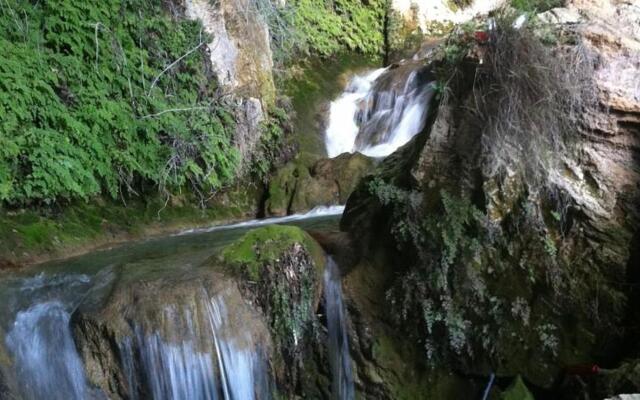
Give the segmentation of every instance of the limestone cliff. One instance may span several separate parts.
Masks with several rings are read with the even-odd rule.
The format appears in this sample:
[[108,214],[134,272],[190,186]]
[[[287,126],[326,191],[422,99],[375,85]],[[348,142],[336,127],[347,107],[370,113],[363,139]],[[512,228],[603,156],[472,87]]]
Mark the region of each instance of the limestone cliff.
[[184,0],[185,15],[189,18],[200,20],[206,32],[213,39],[207,45],[213,70],[224,92],[223,96],[236,104],[235,113],[237,123],[235,142],[241,153],[242,159],[249,160],[260,137],[260,124],[263,120],[266,107],[275,101],[275,90],[272,72],[273,64],[268,27],[256,9],[254,2],[247,0],[227,0],[212,2],[205,0]]

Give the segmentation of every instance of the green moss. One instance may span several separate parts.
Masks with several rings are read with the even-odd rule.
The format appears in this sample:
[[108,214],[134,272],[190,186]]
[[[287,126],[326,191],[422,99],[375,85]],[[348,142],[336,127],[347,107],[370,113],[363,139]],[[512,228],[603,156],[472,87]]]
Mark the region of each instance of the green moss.
[[324,265],[323,258],[323,251],[317,243],[304,231],[298,227],[279,225],[270,225],[250,231],[237,241],[223,250],[223,257],[226,263],[247,273],[249,279],[255,281],[259,280],[261,267],[266,263],[272,263],[278,261],[281,256],[295,244],[300,244],[309,252],[318,266]]
[[196,205],[196,200],[187,196],[180,198],[172,197],[169,202],[159,196],[146,197],[146,201],[138,200],[131,201],[126,205],[97,198],[90,202],[77,202],[66,205],[62,210],[50,208],[20,210],[9,212],[0,212],[0,258],[15,261],[29,261],[41,258],[56,257],[86,247],[92,247],[103,243],[183,228],[207,224],[217,221],[227,221],[240,219],[255,215],[261,194],[259,188],[247,184],[230,188],[214,197],[203,209]]
[[534,400],[533,396],[530,392],[519,374],[513,381],[511,385],[502,393],[501,400]]

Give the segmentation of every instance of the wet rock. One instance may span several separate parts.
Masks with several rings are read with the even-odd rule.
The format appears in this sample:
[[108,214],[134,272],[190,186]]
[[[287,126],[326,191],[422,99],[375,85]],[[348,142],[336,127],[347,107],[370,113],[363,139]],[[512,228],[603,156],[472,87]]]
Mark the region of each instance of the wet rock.
[[297,227],[273,225],[253,230],[223,251],[223,260],[233,272],[241,277],[244,297],[261,310],[269,326],[275,349],[270,360],[280,393],[288,397],[298,394],[314,398],[327,398],[330,381],[325,346],[326,340],[316,313],[320,305],[322,290],[322,276],[326,262],[323,250],[309,235]]
[[346,153],[332,159],[323,159],[303,153],[294,160],[288,163],[277,172],[270,182],[265,214],[269,216],[280,216],[307,211],[317,206],[326,206],[340,204],[344,204],[359,180],[370,172],[375,164],[374,160],[359,153]]
[[[198,268],[181,264],[179,260],[169,260],[165,265],[125,265],[105,284],[93,289],[74,313],[71,322],[77,346],[85,367],[89,382],[100,389],[110,398],[118,399],[123,398],[157,396],[165,390],[191,390],[204,390],[214,382],[212,374],[219,375],[217,357],[223,357],[220,352],[221,343],[233,343],[233,349],[250,352],[242,357],[259,362],[261,355],[269,353],[270,337],[258,314],[245,303],[235,282],[210,266]],[[183,377],[166,375],[173,367],[178,375],[183,368],[199,368],[205,371],[193,371],[195,379],[204,379],[201,387]],[[202,361],[189,367],[191,361],[197,359]],[[211,341],[215,334],[217,342]],[[261,384],[256,377],[255,384]],[[216,391],[217,387],[206,389]]]

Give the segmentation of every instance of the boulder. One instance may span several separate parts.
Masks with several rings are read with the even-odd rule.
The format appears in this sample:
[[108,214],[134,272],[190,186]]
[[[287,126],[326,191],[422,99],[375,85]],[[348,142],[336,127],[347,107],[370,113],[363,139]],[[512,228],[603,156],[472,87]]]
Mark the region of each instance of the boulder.
[[[200,268],[182,264],[180,260],[170,260],[165,264],[158,265],[142,264],[123,265],[100,285],[92,289],[72,316],[71,322],[76,343],[87,373],[87,380],[110,398],[118,399],[136,396],[157,396],[160,391],[167,390],[168,368],[177,368],[199,358],[198,368],[210,367],[206,372],[219,375],[218,359],[225,356],[218,347],[230,343],[229,351],[256,354],[246,358],[256,363],[256,372],[262,355],[270,352],[270,337],[259,314],[245,302],[236,282],[210,266]],[[163,362],[176,362],[178,366],[170,367]],[[185,376],[176,385],[187,385]],[[156,357],[165,361],[153,361]]]
[[279,392],[289,399],[296,394],[311,398],[327,398],[330,384],[326,346],[327,340],[318,317],[318,311],[321,307],[322,279],[326,261],[324,252],[317,242],[298,227],[273,225],[251,231],[223,251],[222,258],[232,273],[240,278],[244,296],[252,304],[258,306],[267,322],[274,344],[274,350],[270,359]]
[[359,153],[345,153],[333,159],[322,159],[302,153],[297,158],[278,170],[270,182],[265,214],[269,216],[280,216],[307,211],[317,206],[324,206],[344,204],[360,179],[368,174],[373,169],[374,160]]

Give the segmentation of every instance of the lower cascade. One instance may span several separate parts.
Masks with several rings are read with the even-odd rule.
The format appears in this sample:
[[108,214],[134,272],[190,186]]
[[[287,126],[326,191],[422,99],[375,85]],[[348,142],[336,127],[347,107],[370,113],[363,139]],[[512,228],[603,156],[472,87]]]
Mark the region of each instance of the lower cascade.
[[77,352],[69,325],[70,314],[67,308],[59,301],[50,301],[34,305],[26,310],[19,312],[14,323],[13,328],[6,337],[6,344],[13,356],[16,367],[17,382],[22,395],[27,399],[52,399],[56,400],[79,399],[84,399],[88,397],[88,390],[82,362]]
[[329,354],[332,373],[332,393],[335,399],[348,400],[354,399],[355,394],[348,339],[346,321],[346,314],[343,303],[340,273],[336,264],[330,256],[327,261],[327,265],[324,273],[325,297],[325,303],[327,322],[329,341]]
[[325,135],[325,145],[329,157],[334,157],[346,152],[359,152],[372,157],[385,157],[406,143],[424,128],[428,109],[435,90],[435,85],[423,66],[406,63],[390,67],[378,69],[362,75],[356,75],[351,79],[342,95],[331,103]]
[[[152,399],[163,400],[167,399],[184,400],[207,400],[262,399],[267,398],[268,388],[259,385],[267,381],[266,369],[262,361],[258,356],[248,331],[229,332],[225,325],[228,316],[224,300],[218,296],[208,299],[204,299],[197,310],[186,309],[181,312],[173,307],[166,308],[162,317],[168,337],[176,336],[174,341],[157,331],[146,335],[140,327],[136,326],[134,337],[125,339],[119,346],[131,399],[145,398],[144,394],[150,391]],[[204,312],[204,319],[196,319],[194,313]]]
[[[126,249],[116,249],[57,263],[54,273],[38,272],[29,276],[17,276],[0,284],[0,314],[5,315],[7,324],[0,325],[0,389],[0,400],[8,393],[8,398],[70,400],[78,399],[185,400],[260,400],[303,392],[312,386],[299,386],[295,378],[291,387],[277,360],[275,340],[288,340],[270,331],[261,308],[244,296],[238,281],[220,265],[184,260],[185,255],[198,254],[200,236],[210,237],[200,245],[210,249],[211,244],[239,234],[232,230],[217,229],[161,239],[157,245],[180,249],[179,243],[194,243],[177,256],[156,253],[149,259],[150,243],[141,243]],[[308,270],[318,272],[310,287],[315,291],[309,310],[310,318],[317,318],[317,307],[321,307],[323,290],[327,332],[326,339],[308,347],[327,355],[324,359],[327,380],[318,393],[337,399],[354,400],[355,392],[347,332],[347,322],[338,267],[331,257],[322,257],[324,269],[316,269],[311,263]],[[293,264],[314,262],[300,255],[308,251],[296,244],[291,251],[298,251],[289,259]],[[308,346],[312,325],[305,325],[306,339],[296,338],[296,345]],[[315,357],[314,353],[300,352],[306,357]],[[213,255],[219,250],[211,249],[206,254]],[[199,254],[193,260],[209,258]],[[306,368],[301,364],[293,368]]]

